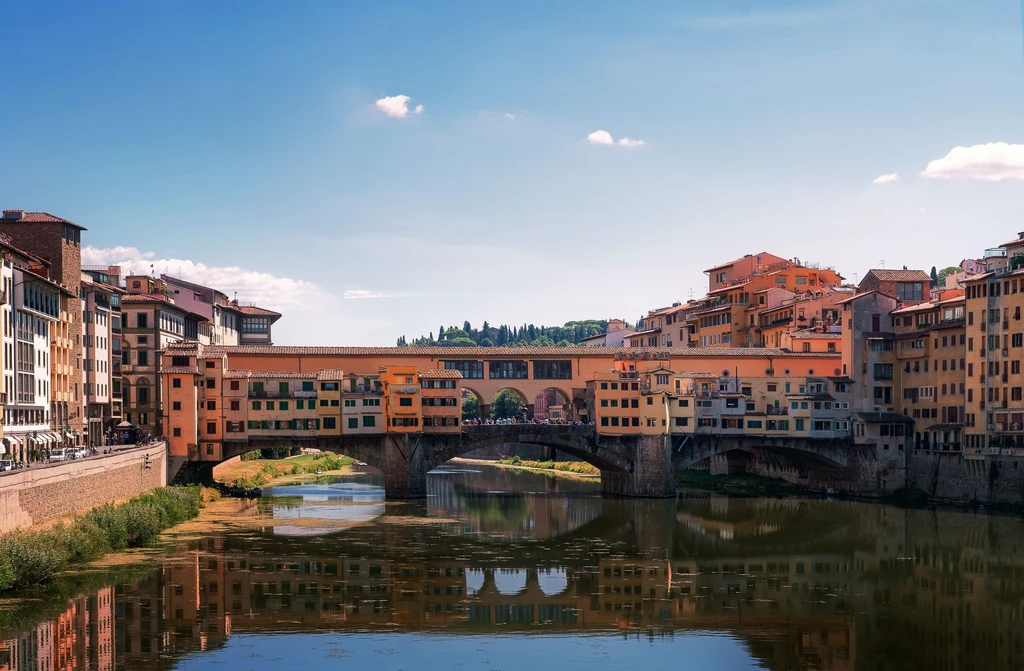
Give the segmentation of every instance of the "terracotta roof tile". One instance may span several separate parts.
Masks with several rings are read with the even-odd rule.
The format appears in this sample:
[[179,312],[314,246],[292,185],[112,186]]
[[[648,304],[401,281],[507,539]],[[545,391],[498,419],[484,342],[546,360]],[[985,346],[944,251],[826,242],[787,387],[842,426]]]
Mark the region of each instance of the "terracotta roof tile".
[[388,356],[399,357],[403,355],[432,356],[443,359],[475,357],[479,358],[540,356],[601,357],[618,354],[631,354],[637,356],[646,353],[653,355],[665,355],[673,357],[762,358],[783,356],[804,357],[808,356],[829,358],[842,356],[838,353],[805,353],[776,348],[629,348],[572,346],[568,347],[441,347],[437,346],[419,347],[366,347],[246,345],[232,346],[216,345],[206,347],[204,351],[209,354],[268,355],[294,356],[298,355],[345,356]]
[[247,369],[239,369],[235,370],[225,370],[223,376],[226,379],[245,379],[251,377],[251,371]]
[[870,269],[867,274],[872,275],[880,281],[911,282],[930,282],[930,276],[922,270],[882,269]]
[[255,316],[268,316],[281,317],[281,314],[274,311],[251,305],[243,305],[237,307],[243,314]]
[[[4,219],[2,223],[61,223],[71,225],[83,230],[88,230],[82,226],[74,222],[46,212],[35,212],[16,210],[3,210]],[[9,215],[21,213],[19,218],[9,218]]]
[[450,369],[434,369],[436,370],[419,371],[418,375],[422,379],[462,379],[462,375],[458,370]]
[[148,293],[139,294],[127,293],[120,298],[121,302],[159,302],[170,303],[171,299],[167,296],[159,294],[146,294]]
[[195,369],[184,367],[172,367],[168,368],[162,369],[161,374],[176,374],[187,375],[185,374],[204,375],[201,371]]
[[800,330],[792,333],[791,336],[794,339],[824,339],[826,340],[841,339],[841,333],[831,333],[807,330]]
[[340,381],[344,380],[344,373],[342,369],[320,369],[317,374],[317,379],[323,381]]
[[251,372],[250,377],[254,378],[277,379],[317,379],[317,373],[287,372],[277,371],[279,372]]

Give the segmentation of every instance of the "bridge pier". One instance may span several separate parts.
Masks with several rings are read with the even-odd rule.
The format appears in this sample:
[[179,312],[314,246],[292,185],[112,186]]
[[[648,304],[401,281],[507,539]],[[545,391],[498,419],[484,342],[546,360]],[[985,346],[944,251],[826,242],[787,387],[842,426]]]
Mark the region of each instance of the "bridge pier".
[[430,468],[427,462],[427,451],[422,434],[386,434],[383,443],[383,453],[385,485],[385,497],[391,499],[413,499],[426,497],[426,476]]
[[674,497],[676,493],[675,476],[671,446],[668,436],[628,436],[620,438],[627,450],[633,457],[626,472],[607,470],[601,470],[602,493],[607,495],[658,498]]

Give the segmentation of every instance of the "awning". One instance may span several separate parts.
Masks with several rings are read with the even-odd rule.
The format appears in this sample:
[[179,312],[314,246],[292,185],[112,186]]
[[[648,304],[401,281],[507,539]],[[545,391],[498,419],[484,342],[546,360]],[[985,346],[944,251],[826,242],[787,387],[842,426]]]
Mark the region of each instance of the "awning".
[[116,428],[122,429],[133,428],[134,428],[134,425],[127,421],[123,421],[118,424]]
[[25,443],[17,436],[9,435],[11,436],[5,436],[4,439],[5,441],[9,441],[12,446],[21,446]]
[[64,438],[73,440],[74,438],[74,436],[70,433],[66,431],[64,433]]

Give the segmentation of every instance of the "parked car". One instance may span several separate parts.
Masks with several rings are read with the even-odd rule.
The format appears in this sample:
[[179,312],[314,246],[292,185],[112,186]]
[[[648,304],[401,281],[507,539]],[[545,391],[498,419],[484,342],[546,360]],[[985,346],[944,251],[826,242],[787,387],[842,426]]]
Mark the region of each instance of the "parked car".
[[72,448],[76,459],[80,459],[89,456],[89,449],[83,445],[79,445]]
[[49,458],[50,461],[63,461],[68,460],[70,456],[65,448],[59,448],[51,450]]
[[12,470],[14,464],[13,460],[0,460],[0,472]]

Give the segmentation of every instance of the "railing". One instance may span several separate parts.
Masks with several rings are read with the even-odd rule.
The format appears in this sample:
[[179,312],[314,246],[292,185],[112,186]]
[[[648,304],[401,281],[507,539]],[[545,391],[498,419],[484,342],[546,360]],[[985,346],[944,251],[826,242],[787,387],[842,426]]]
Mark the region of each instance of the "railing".
[[766,409],[766,415],[774,416],[783,415],[789,415],[789,407],[780,407],[768,406]]
[[303,390],[298,390],[293,393],[295,398],[315,398],[317,394],[317,391]]

